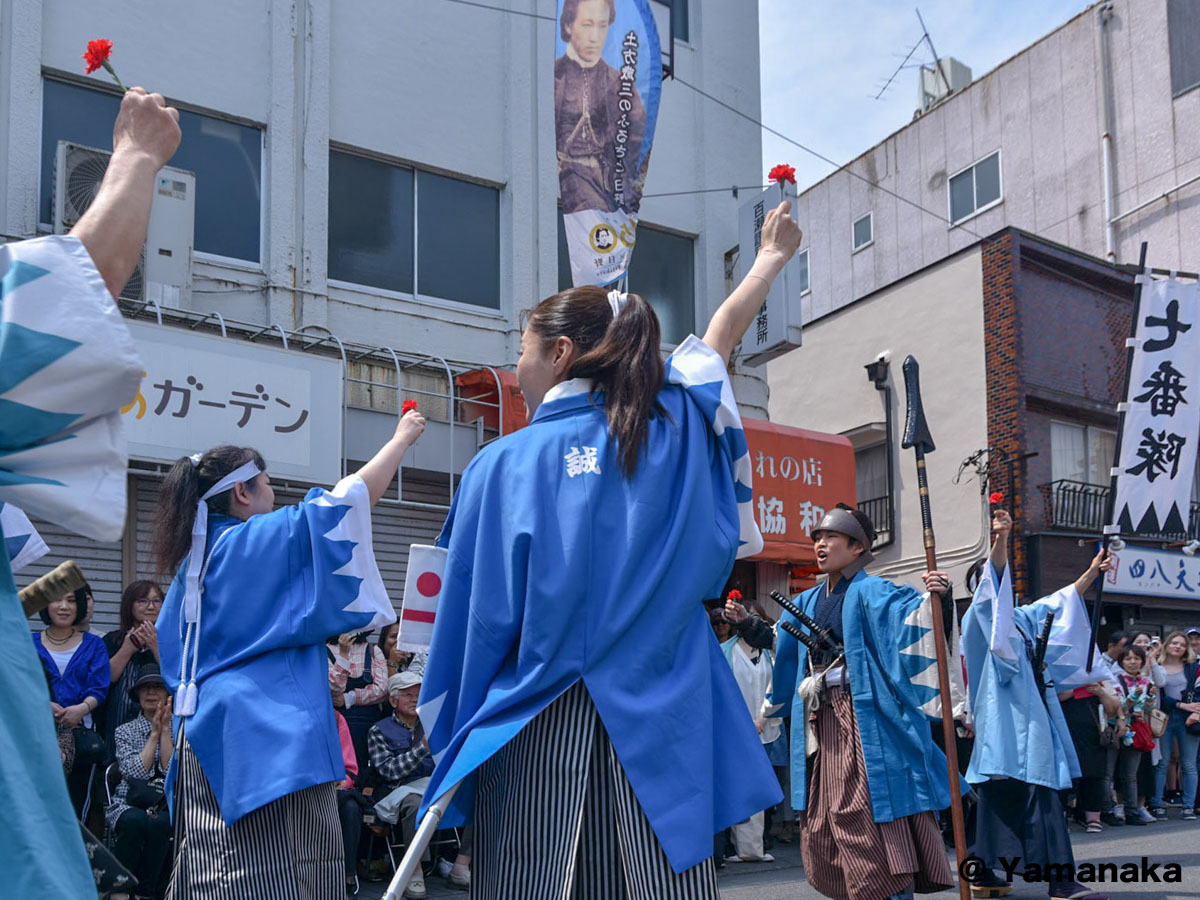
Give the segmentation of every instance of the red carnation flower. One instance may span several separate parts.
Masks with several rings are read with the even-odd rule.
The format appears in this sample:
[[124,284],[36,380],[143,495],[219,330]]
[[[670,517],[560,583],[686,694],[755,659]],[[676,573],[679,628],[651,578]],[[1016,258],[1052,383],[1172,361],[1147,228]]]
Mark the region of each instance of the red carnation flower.
[[1003,498],[1002,492],[992,492],[989,497],[989,502],[994,505],[1002,502]]
[[105,39],[97,39],[88,41],[86,52],[82,57],[87,65],[85,73],[90,74],[103,67],[111,76],[121,90],[126,91],[127,89],[115,72],[109,60],[113,46],[113,41]]
[[407,413],[418,409],[418,401],[410,399],[404,401],[402,405],[402,415],[407,414]]
[[740,601],[743,596],[740,590],[734,589],[728,593],[727,598],[731,600]]
[[771,183],[781,183],[785,181],[789,182],[794,185],[796,184],[795,172],[795,168],[789,165],[783,164],[777,164],[768,172],[768,178]]

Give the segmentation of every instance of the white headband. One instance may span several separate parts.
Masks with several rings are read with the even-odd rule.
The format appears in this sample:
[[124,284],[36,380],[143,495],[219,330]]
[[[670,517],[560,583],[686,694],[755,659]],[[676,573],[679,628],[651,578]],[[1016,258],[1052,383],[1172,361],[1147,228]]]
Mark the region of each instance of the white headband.
[[628,293],[622,293],[616,290],[613,290],[608,293],[607,298],[613,313],[614,320],[618,316],[623,308],[627,305],[629,298]]
[[[256,461],[251,460],[225,476],[203,494],[198,503],[191,538],[191,547],[185,576],[184,617],[187,626],[181,663],[180,685],[174,714],[184,717],[194,714],[196,710],[197,694],[195,679],[198,655],[201,588],[204,570],[206,566],[205,553],[207,542],[208,500],[233,488],[236,484],[250,481],[263,471]],[[189,677],[188,656],[189,644],[192,651]],[[199,466],[197,456],[191,456],[192,466]]]

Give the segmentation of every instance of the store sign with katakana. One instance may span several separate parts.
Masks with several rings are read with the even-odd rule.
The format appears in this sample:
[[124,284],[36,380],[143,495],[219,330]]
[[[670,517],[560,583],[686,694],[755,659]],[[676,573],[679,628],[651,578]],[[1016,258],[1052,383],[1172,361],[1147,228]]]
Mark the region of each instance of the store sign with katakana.
[[1135,595],[1166,597],[1181,597],[1200,601],[1200,557],[1190,556],[1177,552],[1136,548],[1128,544],[1120,552],[1110,551],[1114,564],[1106,575],[1105,592],[1117,592]]
[[155,460],[171,460],[224,443],[252,447],[263,455],[272,474],[331,485],[340,476],[343,386],[340,361],[177,329],[129,323],[145,370],[136,399],[122,410],[131,456]]
[[1114,510],[1115,524],[1107,530],[1128,534],[1183,534],[1187,529],[1200,426],[1200,301],[1197,283],[1184,283],[1174,279],[1155,280],[1142,275],[1141,295],[1123,423]]
[[853,504],[855,499],[854,453],[850,440],[843,437],[784,426],[746,417],[743,421],[752,469],[754,515],[764,540],[764,550],[755,559],[797,564],[814,561],[812,531],[828,511],[839,502]]
[[[759,366],[801,345],[801,293],[803,274],[798,257],[793,257],[776,279],[741,344],[743,362],[749,366]],[[779,187],[771,187],[739,208],[739,279],[744,279],[754,262],[762,242],[762,230],[767,214],[782,201]]]

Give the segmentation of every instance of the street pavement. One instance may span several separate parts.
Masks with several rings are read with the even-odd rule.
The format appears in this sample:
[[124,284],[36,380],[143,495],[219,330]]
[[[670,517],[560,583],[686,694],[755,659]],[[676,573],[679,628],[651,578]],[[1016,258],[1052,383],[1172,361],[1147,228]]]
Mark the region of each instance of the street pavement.
[[[1178,883],[1091,883],[1092,887],[1114,898],[1137,895],[1138,900],[1197,900],[1200,896],[1200,822],[1185,822],[1179,819],[1178,809],[1170,809],[1170,820],[1142,827],[1106,827],[1103,833],[1089,836],[1076,826],[1070,828],[1077,863],[1136,863],[1140,870],[1142,857],[1159,864],[1158,877],[1164,878],[1164,863],[1179,863],[1182,880]],[[822,895],[809,886],[804,875],[797,838],[792,844],[778,845],[772,850],[776,862],[729,864],[718,874],[722,900],[818,900]],[[1008,900],[1045,900],[1046,886],[1039,884],[1026,884],[1018,880]],[[466,898],[465,893],[448,889],[444,880],[435,876],[425,880],[429,898]],[[372,900],[382,897],[386,884],[363,884],[359,897]],[[957,900],[957,891],[928,895],[933,900]],[[510,900],[541,900],[515,897]],[[628,898],[632,900],[655,900],[651,898]]]

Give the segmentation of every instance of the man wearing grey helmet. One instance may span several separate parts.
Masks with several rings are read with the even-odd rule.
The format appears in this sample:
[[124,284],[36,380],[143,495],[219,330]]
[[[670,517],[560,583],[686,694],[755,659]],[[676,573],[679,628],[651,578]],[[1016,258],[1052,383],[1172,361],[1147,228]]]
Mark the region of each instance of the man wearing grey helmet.
[[[780,628],[771,703],[778,716],[792,703],[792,803],[801,813],[801,848],[808,881],[821,893],[838,900],[884,900],[946,889],[954,884],[935,812],[950,805],[945,756],[932,740],[928,720],[941,716],[930,611],[920,592],[866,574],[876,533],[870,519],[862,512],[840,504],[812,531],[818,566],[827,579],[793,600],[809,619],[810,629],[785,610],[783,619],[810,634],[812,647]],[[950,602],[950,581],[943,572],[924,572],[924,585]]]

